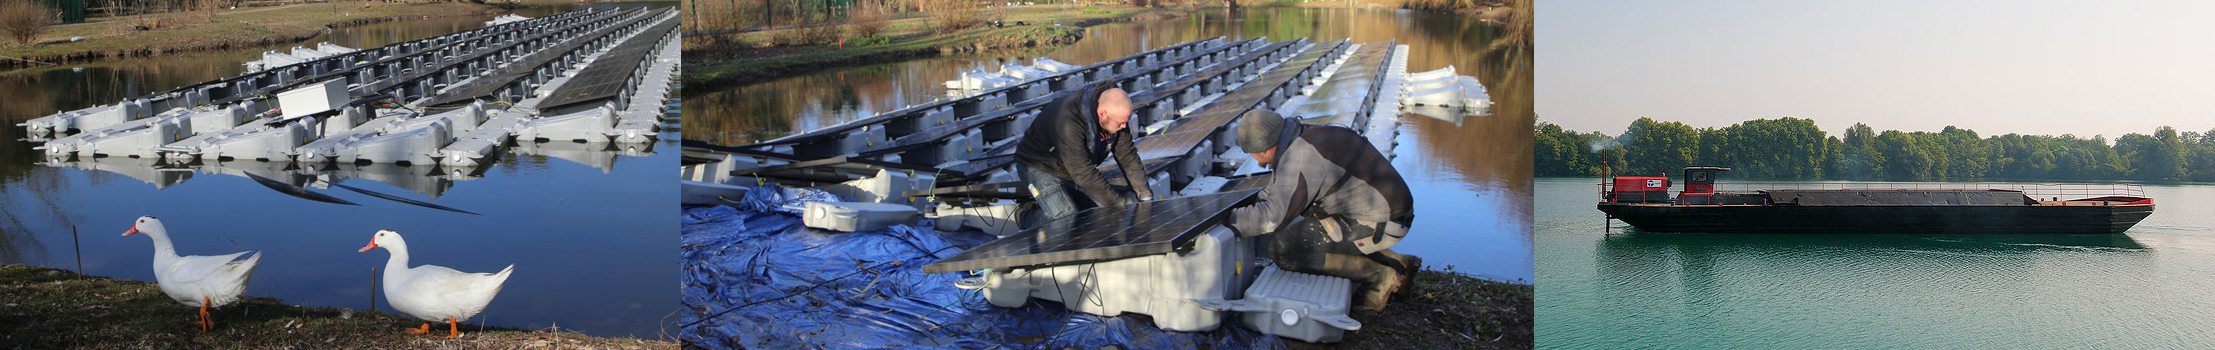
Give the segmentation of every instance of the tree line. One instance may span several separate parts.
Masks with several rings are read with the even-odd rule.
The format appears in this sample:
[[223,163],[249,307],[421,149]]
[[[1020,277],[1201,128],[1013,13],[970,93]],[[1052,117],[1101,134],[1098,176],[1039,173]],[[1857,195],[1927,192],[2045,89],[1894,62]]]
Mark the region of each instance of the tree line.
[[1541,121],[1534,128],[1535,171],[1537,176],[1599,176],[1604,160],[1614,174],[1677,174],[1684,165],[1712,165],[1733,167],[1731,177],[1790,180],[1984,181],[1991,180],[2076,180],[2215,181],[2215,130],[2181,133],[2166,125],[2149,134],[2130,133],[2110,141],[2102,136],[2091,137],[2006,134],[1984,137],[1972,130],[1949,126],[1938,132],[1885,130],[1880,133],[1859,122],[1840,135],[1828,135],[1810,119],[1790,118],[1758,119],[1718,128],[1694,128],[1679,122],[1639,118],[1620,135],[1611,136],[1598,132],[1581,133]]

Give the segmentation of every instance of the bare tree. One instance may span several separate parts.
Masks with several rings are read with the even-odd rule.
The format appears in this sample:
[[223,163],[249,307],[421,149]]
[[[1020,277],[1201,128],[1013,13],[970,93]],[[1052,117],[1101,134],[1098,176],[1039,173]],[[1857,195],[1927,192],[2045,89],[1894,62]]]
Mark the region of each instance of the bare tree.
[[47,29],[46,25],[53,22],[58,14],[55,10],[44,5],[35,0],[0,0],[0,30],[4,32],[19,45],[28,45]]
[[856,37],[868,37],[880,34],[888,24],[893,9],[883,3],[873,0],[863,0],[851,6],[848,22]]
[[197,3],[197,7],[202,11],[205,18],[210,23],[215,22],[218,11],[221,7],[221,0],[195,0]]

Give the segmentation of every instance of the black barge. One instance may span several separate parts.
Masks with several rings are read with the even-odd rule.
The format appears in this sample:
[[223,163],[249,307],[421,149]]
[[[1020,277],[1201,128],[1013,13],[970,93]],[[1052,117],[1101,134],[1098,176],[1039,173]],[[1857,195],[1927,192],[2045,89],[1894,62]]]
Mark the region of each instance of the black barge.
[[1598,209],[1641,230],[1651,232],[1752,233],[1980,233],[2121,234],[2152,213],[2155,206],[2138,185],[2119,184],[1900,183],[1714,183],[1716,176],[1730,168],[1698,166],[1685,168],[1684,185],[1672,196],[1670,178],[1625,176],[1600,184],[1601,198]]

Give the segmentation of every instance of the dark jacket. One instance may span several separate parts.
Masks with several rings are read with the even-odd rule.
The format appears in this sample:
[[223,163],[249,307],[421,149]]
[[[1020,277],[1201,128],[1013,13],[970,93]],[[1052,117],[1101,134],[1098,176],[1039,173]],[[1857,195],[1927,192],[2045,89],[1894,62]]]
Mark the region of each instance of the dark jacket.
[[1300,127],[1297,137],[1278,151],[1270,183],[1259,192],[1254,204],[1233,209],[1228,222],[1241,236],[1256,236],[1275,232],[1302,214],[1312,210],[1323,215],[1341,217],[1366,225],[1387,224],[1386,235],[1404,237],[1406,226],[1413,215],[1412,195],[1404,180],[1391,163],[1362,136],[1350,129],[1334,126],[1305,125]]
[[1072,182],[1098,203],[1105,205],[1127,203],[1122,195],[1112,190],[1096,167],[1105,161],[1111,147],[1128,183],[1142,197],[1154,196],[1147,184],[1141,161],[1138,157],[1129,128],[1110,134],[1103,134],[1096,111],[1100,94],[1113,86],[1109,84],[1096,84],[1061,97],[1051,102],[1030,126],[1019,141],[1014,157],[1019,164],[1044,171]]

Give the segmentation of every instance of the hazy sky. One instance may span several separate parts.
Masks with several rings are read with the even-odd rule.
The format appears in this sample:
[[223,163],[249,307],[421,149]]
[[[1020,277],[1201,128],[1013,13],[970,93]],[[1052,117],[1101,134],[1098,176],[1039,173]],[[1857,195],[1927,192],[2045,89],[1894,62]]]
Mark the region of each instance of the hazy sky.
[[2215,1],[1778,1],[1698,0],[1690,1],[1540,1],[1537,8],[1536,78],[1539,119],[1575,130],[1617,134],[1638,117],[1683,121],[1695,127],[1722,126],[1753,118],[1812,117],[1824,131],[1836,136],[1857,121],[1882,129],[1935,131],[1951,125],[1977,130],[1982,136],[2010,133],[2117,137],[2125,133],[2148,133],[2162,125],[2203,132],[2215,127]]

